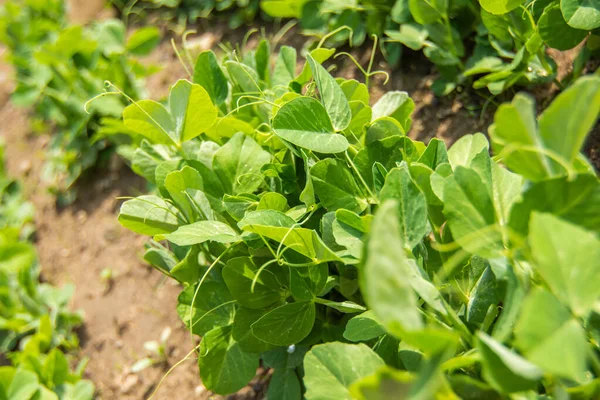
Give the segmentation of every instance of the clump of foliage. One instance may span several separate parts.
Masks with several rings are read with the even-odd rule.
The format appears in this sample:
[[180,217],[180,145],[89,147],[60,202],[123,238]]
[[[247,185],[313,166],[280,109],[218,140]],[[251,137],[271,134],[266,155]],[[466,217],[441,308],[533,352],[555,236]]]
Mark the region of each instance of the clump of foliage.
[[127,103],[125,99],[115,96],[107,96],[96,101],[86,110],[84,106],[88,100],[103,91],[106,80],[129,93],[135,99],[145,96],[141,79],[154,71],[154,67],[142,64],[134,57],[148,54],[160,39],[158,30],[154,28],[143,28],[134,33],[127,39],[125,27],[119,20],[105,20],[89,27],[71,26],[65,22],[63,1],[48,1],[28,0],[24,2],[8,1],[0,10],[0,40],[10,49],[9,60],[15,67],[17,87],[12,96],[13,103],[20,106],[33,106],[41,129],[52,127],[55,131],[48,146],[44,177],[54,191],[71,199],[68,191],[79,176],[87,169],[95,165],[100,153],[110,145],[105,136],[113,131],[100,132],[101,121],[106,119],[105,127],[119,117]]
[[[307,1],[283,0],[261,0],[261,7],[268,15],[298,19],[305,33],[323,36],[326,44],[338,46],[349,41],[351,45],[361,45],[368,35],[386,36],[382,49],[391,64],[397,63],[402,52],[400,44],[414,50],[421,51],[438,69],[440,76],[432,88],[437,95],[446,95],[460,85],[471,85],[476,89],[486,88],[493,94],[498,94],[515,85],[525,86],[552,82],[556,77],[556,64],[545,52],[547,47],[563,50],[573,48],[587,37],[590,31],[600,27],[600,12],[597,6],[587,6],[577,1],[450,0],[446,1],[396,0],[359,0],[343,2],[325,0]],[[592,32],[586,48],[574,64],[574,72],[565,84],[578,77],[590,55],[598,49],[597,36]]]
[[32,204],[23,199],[21,184],[16,180],[10,178],[7,174],[5,167],[5,148],[3,142],[0,142],[0,229],[8,228],[17,230],[21,239],[29,238],[34,233],[34,209]]
[[120,209],[119,222],[135,232],[154,237],[146,249],[145,260],[185,286],[176,311],[193,334],[203,337],[197,349],[201,380],[208,389],[221,394],[236,392],[252,379],[259,364],[274,369],[267,396],[278,399],[469,398],[596,398],[600,393],[598,281],[600,274],[600,222],[596,208],[600,200],[600,181],[579,151],[600,110],[600,77],[583,77],[565,91],[536,119],[534,101],[525,94],[500,107],[490,130],[491,146],[484,134],[465,135],[448,150],[442,141],[433,138],[427,145],[408,138],[414,104],[405,92],[389,92],[372,106],[366,84],[333,77],[319,63],[333,51],[321,48],[310,53],[300,75],[296,74],[296,51],[282,46],[272,68],[268,42],[262,41],[254,52],[227,55],[220,63],[212,52],[203,52],[197,60],[193,82],[181,80],[172,87],[167,106],[144,99],[124,110],[124,125],[144,139],[132,155],[133,169],[156,186],[156,193],[127,200]]
[[70,284],[61,289],[39,282],[39,268],[35,249],[31,243],[21,239],[31,233],[32,206],[21,199],[17,183],[8,179],[2,172],[0,192],[0,282],[0,355],[11,364],[0,367],[0,398],[7,399],[93,399],[94,387],[91,383],[82,379],[85,361],[72,371],[69,366],[70,360],[62,351],[75,349],[79,342],[74,330],[82,321],[81,315],[68,311],[68,304],[74,289]]
[[111,0],[124,16],[129,19],[134,16],[145,18],[152,13],[164,20],[171,20],[182,26],[195,23],[200,19],[227,17],[230,28],[234,29],[254,21],[260,10],[259,5],[259,0],[133,0],[129,1],[123,0]]

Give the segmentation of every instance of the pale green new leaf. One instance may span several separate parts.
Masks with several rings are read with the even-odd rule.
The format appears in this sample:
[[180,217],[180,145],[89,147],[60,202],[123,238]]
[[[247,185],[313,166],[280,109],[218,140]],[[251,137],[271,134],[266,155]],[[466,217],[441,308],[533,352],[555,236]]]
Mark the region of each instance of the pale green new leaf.
[[123,113],[123,122],[127,128],[146,138],[153,144],[172,144],[177,143],[177,138],[174,133],[175,127],[168,110],[160,103],[150,100],[142,100],[128,106]]
[[524,2],[521,0],[479,0],[482,7],[487,11],[493,14],[505,14],[514,9],[520,6]]
[[182,226],[172,233],[156,235],[155,240],[159,241],[165,239],[179,246],[188,246],[203,243],[207,241],[213,241],[221,243],[232,243],[242,240],[235,231],[228,225],[224,223],[216,221],[199,221],[192,224]]
[[600,0],[560,0],[560,7],[564,18],[571,27],[584,30],[592,30],[600,27]]
[[592,308],[600,296],[600,286],[596,284],[600,278],[600,268],[598,268],[600,257],[600,239],[593,233],[577,226],[564,221],[553,215],[534,212],[531,217],[529,239],[533,261],[537,271],[544,279],[556,297],[569,306],[576,315],[585,316]]
[[352,114],[347,100],[340,86],[324,67],[320,64],[309,54],[307,59],[313,74],[323,104],[331,120],[334,129],[339,132],[347,128],[352,118]]
[[180,143],[190,140],[198,136],[204,132],[216,122],[218,113],[217,108],[214,106],[208,93],[201,85],[193,84],[185,80],[179,80],[171,89],[169,99],[169,104],[174,124],[175,132],[175,136]]
[[531,361],[549,373],[564,377],[576,381],[583,380],[587,365],[588,352],[585,332],[577,321],[571,315],[567,308],[560,303],[553,295],[541,288],[537,288],[528,295],[523,305],[521,315],[515,327],[515,344],[525,355]]

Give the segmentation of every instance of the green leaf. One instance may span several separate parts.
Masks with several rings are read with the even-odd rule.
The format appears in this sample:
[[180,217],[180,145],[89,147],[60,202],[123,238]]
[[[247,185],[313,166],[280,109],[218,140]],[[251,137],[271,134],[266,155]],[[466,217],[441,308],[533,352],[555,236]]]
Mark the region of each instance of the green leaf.
[[203,243],[207,241],[212,241],[222,243],[233,243],[241,240],[236,231],[226,224],[218,221],[200,221],[192,224],[180,226],[177,230],[171,233],[163,234],[159,234],[154,237],[156,241],[167,240],[179,246],[189,246]]
[[300,18],[302,15],[302,9],[304,5],[308,0],[263,0],[259,3],[261,8],[267,15],[278,18]]
[[421,314],[418,309],[417,297],[412,287],[399,268],[400,265],[407,269],[408,260],[404,252],[404,245],[401,240],[397,213],[397,203],[393,201],[387,201],[381,205],[375,216],[371,230],[371,234],[367,246],[367,251],[363,273],[360,278],[361,289],[367,303],[377,317],[389,332],[398,332],[420,330],[423,326]]
[[273,87],[282,86],[286,88],[295,77],[296,73],[297,53],[293,47],[284,45],[279,49],[279,53],[274,66],[272,79]]
[[338,209],[346,209],[353,212],[360,213],[366,209],[368,204],[353,175],[348,166],[343,161],[329,158],[315,164],[310,170],[315,192],[324,207],[329,211],[334,211]]
[[189,221],[193,221],[195,214],[194,205],[190,203],[188,189],[203,190],[203,181],[201,175],[194,169],[188,166],[184,166],[181,170],[171,172],[165,177],[164,186],[179,209],[183,211]]
[[402,136],[393,136],[371,142],[364,148],[360,150],[353,160],[357,170],[370,188],[375,189],[373,173],[373,167],[375,163],[379,163],[388,171],[399,165],[401,161],[409,161],[418,157],[417,151],[413,143],[409,138]]
[[400,25],[400,31],[394,31],[386,30],[385,34],[390,37],[390,41],[401,43],[415,51],[421,50],[425,44],[429,34],[426,28],[421,25],[413,23],[405,23]]
[[269,382],[269,386],[267,394],[268,398],[272,399],[289,400],[302,400],[302,393],[300,381],[294,369],[287,368],[285,369],[276,369],[273,374]]
[[568,50],[578,45],[588,34],[587,30],[576,29],[566,23],[558,3],[545,9],[538,22],[538,32],[543,41],[550,47],[560,50]]
[[204,132],[216,122],[218,113],[217,108],[213,105],[210,97],[206,90],[200,85],[193,84],[185,80],[179,80],[171,89],[169,99],[169,105],[174,123],[175,133],[178,143],[181,143],[192,139],[198,136]]
[[453,175],[445,179],[444,183],[443,196],[444,207],[443,212],[447,219],[452,235],[459,245],[471,253],[480,255],[484,257],[496,257],[503,250],[502,239],[499,231],[500,227],[497,223],[495,207],[489,189],[490,182],[485,182],[475,170],[459,166],[455,170]]
[[311,331],[315,321],[315,303],[308,301],[285,304],[270,311],[262,317],[251,326],[252,331],[255,336],[264,341],[279,346],[287,346],[298,343],[307,336]]
[[193,79],[193,83],[200,85],[204,88],[209,95],[213,103],[217,105],[221,105],[226,101],[229,91],[226,77],[221,68],[215,55],[211,50],[207,50],[200,53],[195,65]]
[[380,194],[380,198],[382,202],[389,200],[396,200],[398,207],[397,213],[398,217],[398,224],[402,241],[408,250],[416,246],[429,231],[427,219],[427,202],[423,193],[412,180],[406,163],[403,163],[401,167],[392,169],[388,174]]
[[386,333],[386,331],[376,318],[373,311],[369,310],[350,319],[347,324],[344,333],[344,338],[353,342],[368,341],[378,337]]
[[315,264],[330,261],[340,261],[340,258],[324,244],[322,240],[314,230],[305,228],[290,228],[296,222],[285,214],[272,210],[263,210],[248,213],[244,219],[238,224],[241,229],[255,233],[283,244],[290,249],[307,257]]
[[600,215],[597,211],[597,206],[600,202],[600,181],[592,174],[581,174],[572,178],[564,177],[546,180],[529,185],[522,195],[522,199],[512,207],[510,215],[510,226],[514,231],[527,235],[529,231],[529,223],[531,214],[535,211],[555,214],[566,221],[600,234]]
[[298,97],[286,103],[282,106],[274,117],[272,126],[277,136],[297,146],[321,153],[330,154],[343,152],[348,148],[349,144],[346,138],[342,135],[334,133],[334,129],[327,113],[325,109],[318,100],[306,97]]
[[[224,283],[213,281],[205,281],[197,291],[197,284],[189,286],[182,291],[178,297],[177,312],[187,330],[191,330],[194,334],[202,336],[214,328],[228,326],[233,322],[235,311],[235,305],[232,301],[233,299]],[[191,305],[193,300],[193,308],[190,310]],[[230,302],[227,306],[224,304]]]
[[178,227],[184,223],[179,214],[179,212],[174,206],[158,197],[151,195],[144,195],[131,200],[126,201],[121,207],[118,219],[123,226],[137,233],[150,236],[161,234],[170,233],[178,229]]
[[306,354],[304,361],[305,376],[304,381],[306,388],[305,399],[310,400],[323,400],[327,399],[344,400],[353,400],[349,389],[353,383],[372,374],[385,365],[384,361],[368,347],[362,344],[327,343],[315,346]]
[[322,65],[317,62],[309,53],[307,59],[311,69],[323,104],[329,116],[335,131],[341,131],[347,128],[350,123],[352,116],[351,110],[343,91],[336,81]]
[[157,27],[145,27],[136,31],[128,38],[126,48],[129,53],[139,56],[144,56],[150,54],[151,51],[155,49],[160,42],[161,38],[160,31]]
[[585,30],[592,30],[600,27],[600,1],[596,0],[561,0],[560,3],[562,14],[568,25],[574,28]]
[[482,357],[483,373],[483,377],[496,389],[503,393],[512,393],[534,389],[543,375],[543,371],[514,352],[510,350],[481,331],[477,333],[477,347]]
[[221,181],[226,193],[232,194],[251,193],[260,187],[263,181],[260,171],[263,166],[271,161],[271,155],[266,151],[251,138],[241,133],[236,133],[230,140],[215,153],[213,161],[213,170]]
[[175,127],[168,110],[160,103],[150,100],[142,100],[126,107],[123,113],[123,119],[125,126],[129,129],[146,138],[153,144],[172,144],[177,143],[177,139],[172,132],[174,131]]
[[390,117],[396,119],[402,126],[405,132],[409,132],[412,122],[411,116],[415,106],[414,101],[409,97],[407,92],[397,91],[391,91],[383,95],[372,108],[372,120],[374,121],[383,117]]
[[453,169],[456,169],[458,166],[469,167],[474,158],[484,150],[488,150],[489,146],[488,141],[484,135],[480,133],[477,133],[473,135],[469,134],[462,137],[451,146],[447,153],[447,157]]
[[253,309],[242,307],[238,307],[235,314],[235,319],[233,323],[233,339],[238,342],[242,350],[251,353],[260,353],[273,350],[275,346],[259,339],[252,332],[251,326],[267,312],[267,310],[261,309]]
[[[272,265],[272,268],[265,268],[261,272],[257,279],[256,274],[259,268],[251,257],[238,257],[232,259],[227,262],[227,266],[222,269],[223,278],[229,290],[234,297],[242,306],[254,309],[259,309],[267,307],[281,300],[281,285],[273,270],[282,267],[278,265]],[[252,289],[252,282],[256,277],[256,283]]]
[[515,327],[516,346],[524,353],[525,357],[549,373],[576,381],[583,381],[587,367],[588,350],[585,332],[564,306],[550,293],[540,288],[536,288],[528,296],[523,305],[521,315]]
[[484,9],[488,12],[494,14],[505,14],[520,6],[523,3],[522,0],[479,0],[479,2]]
[[575,161],[585,141],[587,135],[595,125],[600,111],[600,77],[594,76],[589,76],[580,79],[556,97],[550,105],[541,115],[539,119],[539,128],[545,147],[560,155],[570,164]]
[[447,14],[448,2],[447,0],[409,0],[409,5],[410,11],[414,19],[421,25],[434,23],[439,20]]
[[555,296],[570,307],[575,314],[582,316],[586,315],[592,308],[600,295],[600,287],[595,284],[600,278],[600,270],[596,267],[600,256],[600,241],[594,233],[585,230],[577,226],[564,221],[553,215],[534,212],[531,217],[529,236],[532,257],[539,273],[548,284]]
[[239,343],[234,340],[232,336],[232,326],[216,328],[210,331],[203,337],[200,345],[199,360],[200,375],[203,385],[209,390],[222,395],[233,393],[247,385],[254,376],[259,365],[259,358],[258,354],[247,353],[240,349]]
[[426,150],[422,154],[417,161],[417,162],[425,165],[434,170],[441,164],[449,162],[448,155],[445,144],[442,140],[436,138],[432,138],[427,146]]

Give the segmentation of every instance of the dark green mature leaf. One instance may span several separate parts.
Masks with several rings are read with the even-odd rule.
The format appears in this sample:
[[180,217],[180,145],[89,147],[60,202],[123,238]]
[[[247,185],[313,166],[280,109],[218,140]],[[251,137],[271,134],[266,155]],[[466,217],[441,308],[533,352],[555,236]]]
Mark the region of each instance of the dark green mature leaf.
[[560,3],[562,14],[568,25],[574,28],[586,30],[592,30],[600,27],[600,1],[596,0],[561,0]]
[[315,164],[310,170],[315,192],[324,207],[329,211],[335,211],[339,209],[346,209],[353,212],[360,213],[367,208],[368,203],[363,194],[350,170],[343,161],[334,159],[325,159]]
[[268,398],[284,400],[302,400],[302,391],[300,381],[294,369],[287,368],[285,369],[276,369],[271,378],[267,394]]
[[215,153],[213,161],[213,170],[219,178],[226,192],[231,194],[250,193],[254,192],[263,182],[262,176],[260,172],[262,167],[271,161],[271,155],[266,151],[251,138],[241,133],[236,133],[230,140]]
[[305,376],[304,381],[306,388],[305,399],[310,400],[337,399],[335,400],[353,400],[349,390],[352,383],[371,375],[385,365],[384,361],[368,347],[362,344],[353,345],[338,343],[329,343],[315,346],[306,354],[304,361]]
[[424,195],[412,180],[408,169],[408,165],[404,163],[401,167],[392,169],[388,174],[380,194],[380,198],[382,202],[389,200],[395,200],[398,205],[397,215],[398,215],[398,223],[401,234],[402,240],[407,249],[411,249],[418,244],[428,231],[427,214],[427,203]]
[[417,162],[421,163],[429,167],[434,170],[441,164],[449,162],[448,155],[445,144],[442,140],[436,138],[432,138],[423,154],[422,153]]
[[409,0],[410,11],[414,19],[419,23],[423,25],[433,23],[439,20],[446,15],[448,4],[447,0],[427,0],[423,1],[417,0]]
[[343,152],[348,148],[349,144],[346,138],[342,135],[334,133],[334,128],[325,108],[318,100],[306,97],[300,97],[287,102],[282,106],[274,117],[272,125],[276,135],[285,140],[297,146],[320,153],[330,154]]
[[496,389],[503,393],[512,393],[534,389],[543,375],[543,371],[514,352],[510,350],[484,333],[480,331],[477,335],[477,347],[482,355],[483,373],[484,378]]
[[568,25],[563,16],[559,4],[546,8],[538,22],[538,32],[543,41],[550,47],[560,50],[568,50],[578,45],[588,34],[587,30],[577,29]]
[[[276,264],[269,268],[263,269],[259,276],[255,277],[260,266],[256,265],[253,259],[246,257],[238,257],[232,259],[227,262],[227,266],[222,269],[223,278],[229,290],[234,297],[242,306],[254,309],[259,309],[267,307],[281,300],[281,286],[285,284],[284,282],[278,282],[278,276],[272,271],[276,268],[283,268]],[[251,287],[255,278],[257,282]]]
[[587,365],[588,352],[585,332],[577,321],[572,317],[567,308],[562,305],[553,295],[541,288],[537,288],[529,294],[524,303],[521,315],[515,329],[516,346],[523,352],[528,359],[549,373],[555,374],[576,381],[583,380]]
[[592,308],[600,295],[600,288],[596,283],[600,277],[600,270],[597,266],[600,259],[600,239],[593,233],[577,226],[564,221],[553,215],[534,212],[531,217],[529,239],[533,259],[539,273],[544,279],[552,290],[555,296],[570,307],[575,314],[582,316],[586,315]]
[[[178,297],[177,313],[188,330],[190,330],[195,334],[202,336],[214,328],[228,326],[233,322],[235,313],[235,305],[232,301],[233,299],[224,283],[215,281],[205,281],[198,291],[196,285],[188,286]],[[228,302],[232,302],[229,305],[223,305]]]
[[358,152],[353,161],[359,173],[370,188],[374,188],[373,167],[374,163],[379,163],[388,171],[399,165],[401,161],[408,161],[414,158],[418,158],[417,151],[413,143],[409,138],[402,136],[392,136],[372,142]]
[[253,334],[260,339],[269,343],[280,346],[287,346],[298,343],[308,335],[312,329],[315,321],[315,303],[308,301],[302,301],[283,305],[274,309],[266,314],[258,320],[251,326]]
[[125,202],[121,207],[118,219],[123,226],[137,233],[150,236],[174,232],[181,225],[185,223],[180,216],[179,211],[171,204],[156,196],[150,195],[145,195]]
[[260,339],[255,336],[252,331],[251,326],[265,314],[269,310],[261,309],[252,309],[244,307],[238,307],[235,314],[235,318],[233,322],[233,330],[232,334],[235,341],[239,343],[241,349],[246,352],[253,353],[260,353],[273,350],[275,346]]
[[227,98],[228,92],[229,91],[226,77],[218,63],[216,56],[211,50],[200,52],[194,69],[193,82],[203,87],[209,95],[213,103],[219,105],[223,104]]
[[239,343],[233,339],[231,326],[216,328],[208,332],[202,339],[200,347],[199,365],[201,378],[204,386],[208,389],[216,393],[223,395],[233,393],[245,386],[254,376],[259,365],[259,355],[245,352],[241,349]]
[[320,64],[308,53],[307,59],[313,74],[323,104],[331,120],[334,129],[339,132],[347,128],[352,118],[352,114],[347,100],[340,86],[324,67]]

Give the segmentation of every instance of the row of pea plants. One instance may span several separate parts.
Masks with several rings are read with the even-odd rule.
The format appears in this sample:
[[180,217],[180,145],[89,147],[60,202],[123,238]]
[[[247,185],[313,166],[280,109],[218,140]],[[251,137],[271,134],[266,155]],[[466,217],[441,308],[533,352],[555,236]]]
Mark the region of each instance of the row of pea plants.
[[227,53],[220,61],[211,50],[200,53],[191,80],[176,81],[165,104],[147,100],[132,103],[123,112],[123,123],[140,143],[128,153],[132,169],[156,187],[155,193],[125,200],[118,216],[122,226],[150,238],[143,259],[183,286],[176,310],[192,336],[202,337],[198,346],[190,339],[190,358],[197,358],[200,377],[209,390],[226,395],[245,387],[260,366],[273,369],[267,396],[273,399],[463,399],[592,399],[600,396],[600,316],[597,303],[600,297],[600,181],[580,150],[600,111],[600,77],[581,77],[557,97],[538,118],[533,98],[523,93],[499,107],[487,137],[481,133],[464,136],[447,149],[443,141],[434,138],[427,144],[409,139],[414,103],[405,92],[389,91],[373,104],[366,84],[332,76],[321,64],[336,52],[323,47],[311,51],[297,74],[297,51],[284,45],[273,55],[264,39],[254,51]]
[[128,100],[115,96],[109,96],[94,102],[89,107],[85,107],[86,101],[104,90],[104,82],[109,81],[126,92],[135,100],[146,96],[143,78],[156,71],[156,67],[140,61],[139,56],[147,55],[160,41],[159,30],[153,27],[142,28],[127,36],[125,25],[118,19],[109,19],[96,22],[88,26],[70,25],[66,17],[65,0],[7,0],[0,8],[0,41],[8,50],[7,59],[14,68],[17,85],[11,98],[14,105],[33,108],[33,129],[43,132],[52,132],[50,141],[45,150],[44,180],[63,203],[68,203],[76,197],[72,186],[80,176],[99,162],[106,164],[110,150],[114,144],[120,144],[127,140],[119,120]]
[[82,378],[87,361],[83,358],[75,368],[71,368],[73,358],[69,353],[77,349],[79,342],[75,330],[82,322],[82,315],[69,311],[68,304],[75,288],[71,284],[60,288],[40,282],[40,271],[35,248],[31,240],[33,236],[34,207],[23,198],[19,182],[8,177],[4,168],[4,146],[0,146],[0,356],[3,360],[0,369],[0,398],[14,400],[92,400],[94,396],[94,384]]

